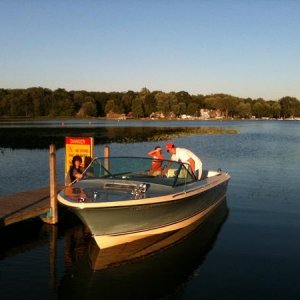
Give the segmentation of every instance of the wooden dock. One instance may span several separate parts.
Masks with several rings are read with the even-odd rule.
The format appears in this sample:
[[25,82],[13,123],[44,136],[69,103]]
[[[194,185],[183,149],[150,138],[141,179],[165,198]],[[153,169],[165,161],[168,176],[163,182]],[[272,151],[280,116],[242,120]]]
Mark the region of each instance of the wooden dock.
[[[30,191],[17,193],[18,194],[9,195],[0,197],[0,227],[8,225],[25,220],[43,215],[44,213],[47,220],[47,215],[50,211],[50,187],[45,187]],[[57,189],[58,191],[62,189],[64,185],[57,185]]]
[[[44,222],[51,224],[58,224],[58,208],[57,193],[64,188],[64,184],[57,184],[56,177],[56,152],[55,145],[51,144],[49,148],[49,152],[50,186],[29,191],[0,197],[0,227],[1,227],[36,217],[41,217]],[[104,154],[105,157],[109,157],[110,153],[109,147],[105,145]]]

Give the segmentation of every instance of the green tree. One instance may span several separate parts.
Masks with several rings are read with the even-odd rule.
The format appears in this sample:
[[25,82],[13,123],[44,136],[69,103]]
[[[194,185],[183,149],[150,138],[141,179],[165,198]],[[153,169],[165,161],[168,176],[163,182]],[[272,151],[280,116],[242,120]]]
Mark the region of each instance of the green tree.
[[199,116],[199,111],[198,104],[193,102],[192,102],[188,104],[187,107],[187,114],[191,116]]
[[109,99],[109,94],[105,92],[92,92],[91,94],[95,100],[96,102],[97,112],[97,116],[105,116],[105,108],[106,104]]
[[216,96],[210,95],[212,96],[208,96],[204,99],[203,104],[203,108],[208,109],[217,109],[217,105],[216,104],[218,100]]
[[74,107],[72,99],[71,101],[71,96],[66,90],[62,89],[58,89],[53,92],[51,99],[52,98],[51,104],[50,115],[55,116],[73,116],[74,114]]
[[6,114],[9,116],[30,116],[31,109],[30,104],[30,102],[25,91],[26,90],[22,90],[12,89],[14,90],[9,90],[7,94],[4,97],[4,102],[6,105]]
[[114,99],[114,104],[115,104],[114,108],[114,112],[118,113],[119,114],[123,114],[124,112],[124,107],[123,105],[122,98],[116,98],[118,99]]
[[294,116],[296,117],[300,117],[300,101],[297,102],[299,103],[297,103],[295,108],[295,112]]
[[144,117],[144,113],[143,106],[142,102],[139,97],[138,97],[134,99],[132,103],[132,113],[133,117],[138,118]]
[[71,91],[70,94],[71,98],[73,102],[74,109],[77,113],[80,110],[84,102],[86,102],[85,98],[88,96],[86,92],[84,91]]
[[95,103],[95,101],[93,97],[89,95],[88,95],[84,97],[83,101],[84,101],[81,106],[77,113],[77,116],[81,117],[92,116],[97,116],[97,107]]
[[295,116],[297,109],[298,105],[299,107],[299,101],[296,99],[298,98],[292,97],[287,96],[282,98],[279,101],[281,108],[281,116],[282,114],[283,118],[287,118],[293,116]]
[[153,113],[157,111],[156,101],[155,96],[152,92],[151,94],[148,94],[145,96],[144,103],[145,116],[149,116]]
[[48,115],[49,105],[50,98],[52,94],[51,90],[40,87],[36,88],[35,87],[31,88],[27,88],[26,92],[32,104],[32,110],[33,116],[44,116]]
[[206,107],[204,108],[213,109],[217,109],[221,111],[225,117],[225,118],[232,117],[237,113],[236,108],[239,102],[237,98],[230,95],[222,94],[215,94],[206,98],[204,101]]
[[124,109],[124,113],[127,114],[130,112],[131,112],[132,108],[132,104],[133,100],[136,96],[136,93],[132,92],[133,91],[128,91],[127,93],[122,96],[122,101]]
[[[123,95],[122,93],[116,92],[112,92],[110,93],[109,94],[109,100],[107,101],[113,100],[113,104],[114,104],[112,108],[111,107],[111,112],[118,113],[116,114],[120,114],[124,113],[124,108],[122,99]],[[106,107],[105,110],[106,112]]]
[[171,115],[172,113],[175,116],[179,116],[180,112],[180,107],[178,103],[178,99],[177,98],[176,93],[172,92],[168,94],[169,96],[169,102]]
[[271,101],[269,102],[270,110],[270,114],[272,118],[280,118],[281,114],[281,109],[280,105],[278,101]]
[[95,117],[97,114],[97,109],[96,105],[94,101],[87,101],[89,102],[84,102],[82,105],[81,111],[82,111],[83,116],[91,116]]
[[180,102],[178,103],[179,107],[179,115],[186,114],[186,103],[182,102]]
[[11,116],[19,116],[21,115],[20,110],[21,104],[19,100],[19,95],[14,91],[10,91],[5,97],[8,104],[7,108],[9,109],[8,111],[8,115]]
[[240,102],[237,107],[237,109],[238,113],[241,118],[250,118],[251,116],[251,107],[250,103],[248,103]]
[[194,103],[197,103],[198,107],[201,108],[205,108],[204,99],[206,98],[202,95],[200,94],[198,95],[192,95],[191,98]]
[[105,106],[105,114],[107,115],[109,113],[114,113],[114,109],[115,105],[114,100],[108,100]]
[[270,111],[269,107],[263,99],[259,98],[259,99],[253,101],[252,111],[253,115],[257,118],[269,117],[270,113]]
[[163,92],[158,92],[155,96],[156,101],[157,105],[157,111],[163,113],[165,117],[169,116],[171,110],[170,105],[169,99],[169,95]]
[[185,91],[181,91],[177,93],[176,92],[176,97],[179,104],[181,102],[186,104],[186,105],[192,100],[192,96],[188,93]]
[[7,95],[7,91],[4,89],[0,89],[0,115],[3,116],[8,115],[8,106]]

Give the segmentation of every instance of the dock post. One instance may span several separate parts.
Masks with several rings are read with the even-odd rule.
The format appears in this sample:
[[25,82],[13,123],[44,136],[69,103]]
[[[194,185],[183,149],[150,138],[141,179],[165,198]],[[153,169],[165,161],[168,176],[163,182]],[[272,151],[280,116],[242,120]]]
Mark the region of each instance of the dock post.
[[50,177],[50,200],[51,216],[49,222],[51,224],[57,224],[58,222],[58,209],[57,196],[56,175],[56,152],[55,145],[51,143],[49,150],[49,157]]
[[104,163],[104,167],[108,170],[109,170],[109,166],[110,168],[109,163],[110,152],[110,148],[107,144],[104,148],[104,159],[105,157]]

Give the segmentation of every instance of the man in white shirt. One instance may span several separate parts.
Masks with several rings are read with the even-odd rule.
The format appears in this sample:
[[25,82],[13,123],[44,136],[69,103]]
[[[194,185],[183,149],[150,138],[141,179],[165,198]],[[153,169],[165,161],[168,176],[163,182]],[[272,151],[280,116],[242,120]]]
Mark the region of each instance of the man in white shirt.
[[176,161],[189,164],[190,167],[196,178],[200,179],[202,174],[202,163],[199,157],[196,156],[193,152],[189,150],[184,148],[180,148],[176,147],[174,143],[170,142],[166,144],[166,151],[170,153],[172,155],[170,159],[174,161]]

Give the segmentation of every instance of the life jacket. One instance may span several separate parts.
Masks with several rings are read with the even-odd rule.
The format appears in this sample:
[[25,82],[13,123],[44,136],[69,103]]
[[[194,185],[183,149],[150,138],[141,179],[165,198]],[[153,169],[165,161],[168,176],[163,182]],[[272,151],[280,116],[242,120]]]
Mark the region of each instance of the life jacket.
[[151,171],[151,173],[157,172],[158,171],[162,171],[162,162],[163,156],[161,155],[157,155],[153,156],[153,158],[150,171]]

